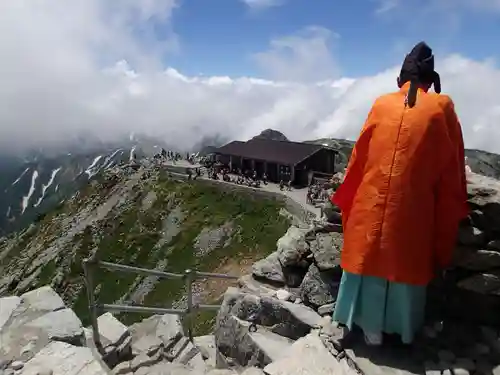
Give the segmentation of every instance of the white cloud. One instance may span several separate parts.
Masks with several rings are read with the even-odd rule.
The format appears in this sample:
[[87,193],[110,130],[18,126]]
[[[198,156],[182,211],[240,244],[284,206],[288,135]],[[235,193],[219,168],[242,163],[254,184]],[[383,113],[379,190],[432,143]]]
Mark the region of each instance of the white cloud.
[[375,12],[377,14],[381,14],[386,13],[394,9],[400,5],[401,1],[402,0],[376,0],[377,4],[377,6]]
[[240,0],[243,2],[249,7],[252,9],[259,10],[283,5],[285,2],[285,0]]
[[271,39],[270,51],[255,54],[254,59],[263,70],[272,78],[277,80],[310,81],[318,81],[326,79],[330,79],[338,77],[340,73],[339,67],[335,59],[332,55],[332,42],[340,36],[323,27],[311,26],[299,31],[293,35]]
[[[173,33],[157,44],[147,30],[151,21],[168,23],[175,5],[174,1],[122,2],[118,9],[114,0],[74,0],[70,2],[3,0],[0,4],[0,22],[2,29],[0,36],[0,149],[63,141],[83,131],[110,138],[136,131],[163,138],[179,146],[190,146],[205,135],[224,134],[232,138],[245,139],[268,127],[279,129],[292,139],[301,140],[327,136],[356,138],[375,96],[395,89],[399,67],[394,67],[375,76],[352,79],[339,76],[338,66],[328,47],[329,31],[315,27],[290,37],[274,39],[269,51],[256,55],[261,67],[270,74],[267,79],[218,77],[190,77],[175,69],[161,67],[159,55],[176,48],[176,39]],[[442,76],[443,90],[453,97],[462,122],[467,146],[499,151],[500,127],[500,110],[496,92],[500,82],[500,70],[490,61],[475,61],[456,55],[438,59],[437,66]],[[135,37],[140,30],[141,40]]]

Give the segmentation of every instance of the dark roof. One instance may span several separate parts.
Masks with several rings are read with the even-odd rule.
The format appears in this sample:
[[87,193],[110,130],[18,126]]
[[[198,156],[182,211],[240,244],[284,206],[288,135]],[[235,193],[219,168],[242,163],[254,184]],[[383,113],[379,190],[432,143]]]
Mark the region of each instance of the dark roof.
[[217,151],[218,154],[235,156],[239,156],[247,159],[262,160],[288,165],[296,165],[318,151],[326,147],[320,145],[296,142],[272,140],[266,139],[252,139],[246,142],[234,141],[220,147]]

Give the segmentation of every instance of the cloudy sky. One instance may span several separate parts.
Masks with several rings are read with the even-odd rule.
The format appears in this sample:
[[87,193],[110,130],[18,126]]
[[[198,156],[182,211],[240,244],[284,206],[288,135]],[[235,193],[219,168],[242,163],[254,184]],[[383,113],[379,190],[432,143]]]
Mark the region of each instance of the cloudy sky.
[[321,0],[0,0],[0,145],[2,149],[63,142],[83,132],[91,133],[105,139],[132,132],[141,132],[187,147],[206,135],[221,134],[238,139],[245,139],[267,128],[279,129],[294,141],[329,136],[353,139],[357,136],[370,106],[377,95],[396,89],[396,77],[404,56],[417,41],[426,40],[434,49],[444,91],[454,99],[468,147],[500,152],[500,101],[496,92],[500,84],[498,36],[500,32],[500,0],[362,0],[341,1]]

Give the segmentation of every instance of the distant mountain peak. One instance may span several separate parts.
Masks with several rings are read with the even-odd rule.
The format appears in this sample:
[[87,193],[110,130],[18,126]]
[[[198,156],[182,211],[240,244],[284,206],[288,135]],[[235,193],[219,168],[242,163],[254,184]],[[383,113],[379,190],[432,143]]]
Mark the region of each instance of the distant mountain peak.
[[284,134],[279,131],[272,129],[266,129],[256,136],[255,136],[251,139],[265,139],[270,140],[287,141],[289,140]]

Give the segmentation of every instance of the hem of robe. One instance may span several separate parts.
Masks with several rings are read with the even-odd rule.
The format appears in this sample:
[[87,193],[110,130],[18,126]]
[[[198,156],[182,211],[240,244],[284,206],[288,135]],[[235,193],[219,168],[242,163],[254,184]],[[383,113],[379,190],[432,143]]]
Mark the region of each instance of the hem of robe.
[[426,286],[421,286],[392,282],[379,277],[358,275],[344,271],[342,276],[334,313],[333,320],[346,325],[350,330],[356,323],[364,332],[377,333],[399,334],[404,344],[410,344],[413,340],[416,332],[423,326],[425,312]]

